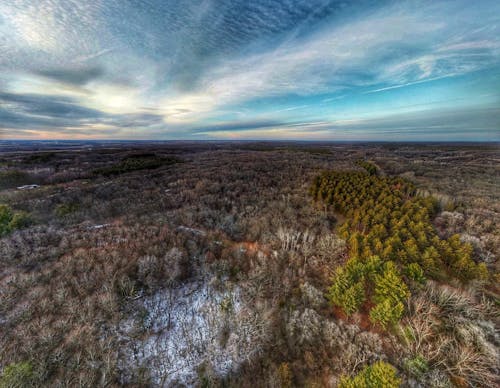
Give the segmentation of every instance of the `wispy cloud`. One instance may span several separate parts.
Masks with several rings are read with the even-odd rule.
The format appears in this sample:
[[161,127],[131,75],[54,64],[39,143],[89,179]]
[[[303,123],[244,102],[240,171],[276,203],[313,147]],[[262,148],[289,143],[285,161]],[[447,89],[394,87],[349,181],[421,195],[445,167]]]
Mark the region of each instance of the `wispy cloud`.
[[[422,104],[422,100],[405,91],[417,87],[436,93],[432,87],[436,82],[466,98],[465,93],[490,94],[489,102],[500,101],[498,78],[459,90],[458,84],[462,78],[475,73],[500,74],[500,3],[492,0],[481,1],[480,6],[467,1],[365,1],[307,0],[296,1],[266,0],[175,1],[149,0],[140,4],[116,0],[89,2],[73,0],[5,0],[0,3],[0,91],[3,97],[0,113],[3,127],[31,134],[53,127],[80,135],[90,128],[101,128],[106,134],[145,137],[190,137],[208,133],[212,136],[232,130],[241,134],[245,128],[256,134],[266,130],[270,136],[296,136],[297,123],[352,121],[372,119],[398,109],[402,98],[410,105]],[[380,108],[382,113],[367,117],[369,104]],[[318,125],[301,126],[303,133]],[[327,136],[332,132],[321,126],[322,135]],[[438,100],[440,96],[429,95],[428,100]]]
[[371,90],[364,92],[365,94],[374,93],[405,87],[419,84],[423,83],[430,82],[445,78],[452,77],[457,75],[459,74],[447,74],[447,75],[436,77],[423,79],[418,81],[410,82],[402,84],[385,87],[372,90]]
[[248,123],[242,126],[238,123],[226,123],[221,126],[217,126],[201,129],[200,133],[214,137],[246,139],[257,138],[287,137],[298,140],[398,140],[427,140],[443,141],[459,138],[463,140],[484,141],[500,141],[500,108],[493,108],[483,109],[479,108],[465,111],[452,109],[442,110],[433,109],[429,111],[389,115],[373,119],[358,119],[311,122],[280,122]]
[[95,80],[104,75],[103,68],[96,66],[91,67],[83,68],[55,68],[47,70],[40,70],[35,73],[45,77],[55,80],[55,81],[75,85],[84,85],[93,80]]
[[[477,42],[473,48],[482,47],[485,51],[480,58],[470,60],[474,53],[466,52],[466,46],[458,46],[454,51],[449,43],[462,28],[460,18],[455,22],[452,18],[442,19],[447,10],[445,6],[425,8],[392,6],[381,10],[359,20],[335,27],[328,27],[304,39],[292,41],[271,50],[229,60],[207,71],[200,81],[199,90],[216,106],[267,96],[278,96],[288,93],[303,95],[351,90],[372,85],[387,85],[373,90],[379,91],[422,83],[469,73],[499,63],[499,58],[493,45]],[[436,55],[436,45],[441,48],[447,45],[451,52]]]

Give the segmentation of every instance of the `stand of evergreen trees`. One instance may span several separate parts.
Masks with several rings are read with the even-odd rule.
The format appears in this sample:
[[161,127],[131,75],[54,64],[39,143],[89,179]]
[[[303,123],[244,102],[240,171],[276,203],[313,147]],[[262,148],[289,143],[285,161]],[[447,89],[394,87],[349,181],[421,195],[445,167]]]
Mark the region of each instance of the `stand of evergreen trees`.
[[346,264],[337,268],[328,296],[332,303],[342,309],[348,316],[363,308],[368,312],[372,322],[386,328],[398,322],[404,314],[404,302],[410,296],[411,283],[424,283],[426,278],[443,279],[453,277],[465,282],[475,279],[488,279],[488,272],[484,263],[478,264],[472,259],[472,245],[461,242],[458,234],[446,239],[440,239],[431,221],[439,209],[437,201],[431,196],[424,197],[417,195],[415,185],[399,177],[378,176],[373,168],[367,172],[349,171],[345,172],[329,171],[315,178],[310,191],[314,199],[333,207],[334,211],[343,214],[347,219],[339,228],[339,233],[348,243],[350,257]]

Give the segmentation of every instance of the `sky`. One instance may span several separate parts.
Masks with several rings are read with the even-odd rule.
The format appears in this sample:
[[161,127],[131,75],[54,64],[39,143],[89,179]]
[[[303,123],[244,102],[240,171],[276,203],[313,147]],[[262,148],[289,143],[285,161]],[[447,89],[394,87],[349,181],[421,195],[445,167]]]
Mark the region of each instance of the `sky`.
[[500,0],[406,1],[363,0],[359,1],[290,0],[0,0],[0,139],[152,139],[156,140],[253,139],[361,141],[500,141]]

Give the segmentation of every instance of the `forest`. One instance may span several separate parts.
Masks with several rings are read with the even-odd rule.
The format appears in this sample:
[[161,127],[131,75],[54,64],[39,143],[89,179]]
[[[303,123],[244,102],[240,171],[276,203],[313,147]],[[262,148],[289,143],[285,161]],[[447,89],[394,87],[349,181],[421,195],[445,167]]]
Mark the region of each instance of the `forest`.
[[65,386],[329,387],[490,387],[500,384],[499,288],[500,220],[500,168],[496,146],[469,144],[355,144],[279,142],[175,142],[45,144],[0,147],[0,387]]
[[[404,311],[404,302],[409,296],[408,282],[414,282],[424,284],[427,278],[444,279],[451,276],[466,281],[475,279],[488,281],[489,275],[485,263],[476,264],[472,258],[473,247],[469,244],[460,241],[460,236],[456,234],[446,239],[440,239],[431,222],[439,208],[436,200],[432,196],[423,197],[416,195],[414,185],[399,178],[371,176],[372,167],[368,165],[366,174],[361,172],[327,173],[316,179],[311,189],[311,194],[345,215],[347,219],[339,228],[339,235],[347,241],[350,258],[346,265],[337,268],[334,282],[330,290],[329,296],[333,303],[342,308],[345,313],[349,315],[358,310],[365,301],[374,304],[369,313],[371,320],[385,328],[389,324],[398,322]],[[373,290],[373,295],[367,299],[366,290]]]

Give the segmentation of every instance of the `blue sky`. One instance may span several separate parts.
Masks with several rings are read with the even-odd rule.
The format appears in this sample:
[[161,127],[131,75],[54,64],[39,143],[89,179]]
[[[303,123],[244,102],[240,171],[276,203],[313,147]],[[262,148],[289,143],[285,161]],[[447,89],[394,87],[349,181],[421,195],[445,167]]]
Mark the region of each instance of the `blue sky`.
[[447,140],[500,141],[500,1],[450,1],[204,0],[94,0],[1,0],[0,5],[0,138],[189,139],[255,139],[424,141]]

